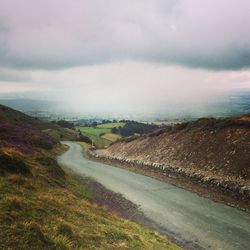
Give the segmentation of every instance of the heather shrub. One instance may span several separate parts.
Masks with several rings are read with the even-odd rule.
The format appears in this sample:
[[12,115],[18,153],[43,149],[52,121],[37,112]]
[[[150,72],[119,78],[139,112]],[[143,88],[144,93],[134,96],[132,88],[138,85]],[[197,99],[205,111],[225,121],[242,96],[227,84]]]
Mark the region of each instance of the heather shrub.
[[84,135],[80,134],[79,137],[79,141],[84,142],[90,144],[92,143],[92,140],[88,137]]
[[55,159],[48,157],[39,157],[35,160],[39,163],[47,168],[49,175],[57,179],[65,179],[65,174],[61,167],[60,167]]
[[0,153],[0,172],[18,173],[21,174],[30,174],[30,170],[29,169],[25,163],[25,162],[20,159],[19,159],[14,156],[10,156],[6,154],[2,153]]
[[32,140],[32,144],[35,146],[45,149],[52,149],[53,147],[56,143],[54,140],[47,135],[45,134],[41,134],[43,135],[34,135],[31,140]]

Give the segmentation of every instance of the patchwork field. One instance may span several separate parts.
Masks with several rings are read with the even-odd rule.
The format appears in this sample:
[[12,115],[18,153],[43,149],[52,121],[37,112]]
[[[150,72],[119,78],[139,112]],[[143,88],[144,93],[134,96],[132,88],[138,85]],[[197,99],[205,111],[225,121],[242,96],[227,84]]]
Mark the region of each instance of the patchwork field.
[[123,122],[113,122],[115,123],[111,123],[101,124],[96,127],[101,128],[111,129],[115,127],[122,127],[126,124]]
[[109,123],[97,125],[96,127],[86,127],[88,126],[81,127],[77,127],[76,129],[81,131],[82,134],[88,137],[92,140],[93,140],[94,144],[97,148],[105,148],[111,144],[111,143],[116,141],[121,138],[121,136],[117,134],[115,134],[111,132],[112,128],[124,127],[125,123],[117,122],[115,123]]
[[122,137],[118,134],[110,133],[106,133],[105,135],[101,136],[101,137],[110,141],[114,142],[121,138]]

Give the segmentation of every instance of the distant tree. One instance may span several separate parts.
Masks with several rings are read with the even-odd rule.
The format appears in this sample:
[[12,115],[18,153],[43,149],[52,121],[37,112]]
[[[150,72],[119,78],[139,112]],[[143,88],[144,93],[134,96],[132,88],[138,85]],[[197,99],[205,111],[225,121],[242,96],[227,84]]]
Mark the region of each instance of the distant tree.
[[110,120],[102,120],[102,124],[112,123],[111,122]]
[[55,123],[60,126],[60,127],[72,129],[74,128],[74,124],[65,120],[60,120]]
[[111,130],[112,133],[117,134],[119,133],[119,129],[117,127],[113,127]]
[[92,123],[91,126],[93,127],[97,127],[98,123],[96,121]]
[[92,140],[88,137],[82,134],[80,134],[79,137],[79,141],[84,142],[90,144],[92,143]]
[[131,136],[135,134],[145,134],[153,132],[156,129],[160,127],[154,124],[147,124],[134,121],[128,121],[124,126],[120,128],[120,134],[123,136]]

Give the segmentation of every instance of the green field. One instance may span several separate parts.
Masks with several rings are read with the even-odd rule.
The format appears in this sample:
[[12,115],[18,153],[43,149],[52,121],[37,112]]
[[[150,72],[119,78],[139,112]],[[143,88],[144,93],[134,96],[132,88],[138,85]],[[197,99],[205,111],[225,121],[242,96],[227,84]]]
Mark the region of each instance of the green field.
[[106,133],[105,135],[101,136],[103,138],[108,140],[112,142],[114,142],[121,138],[122,137],[118,134],[110,133]]
[[125,125],[125,123],[121,123],[117,122],[118,123],[109,123],[97,125],[96,127],[77,127],[76,129],[81,131],[82,134],[88,137],[93,140],[94,144],[97,148],[104,148],[108,146],[113,142],[122,137],[116,134],[112,133],[111,134],[111,129],[115,127],[121,127]]
[[101,124],[96,127],[101,128],[111,129],[115,127],[122,127],[126,124],[122,122],[117,122],[115,123],[111,123]]

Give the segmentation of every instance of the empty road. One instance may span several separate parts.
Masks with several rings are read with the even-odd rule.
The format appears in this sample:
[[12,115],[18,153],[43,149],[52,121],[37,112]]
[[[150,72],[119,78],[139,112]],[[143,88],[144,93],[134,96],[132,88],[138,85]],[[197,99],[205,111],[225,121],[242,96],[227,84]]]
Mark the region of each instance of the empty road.
[[113,191],[121,194],[127,199],[138,205],[145,216],[155,222],[158,226],[163,228],[181,242],[186,242],[191,241],[206,249],[239,249],[241,250],[250,249],[250,215],[237,209],[213,201],[167,183],[156,180],[155,179],[112,166],[88,160],[83,157],[81,145],[71,142],[64,142],[70,147],[68,151],[58,158],[59,164],[66,166],[80,175],[88,176],[100,183],[107,188]]

